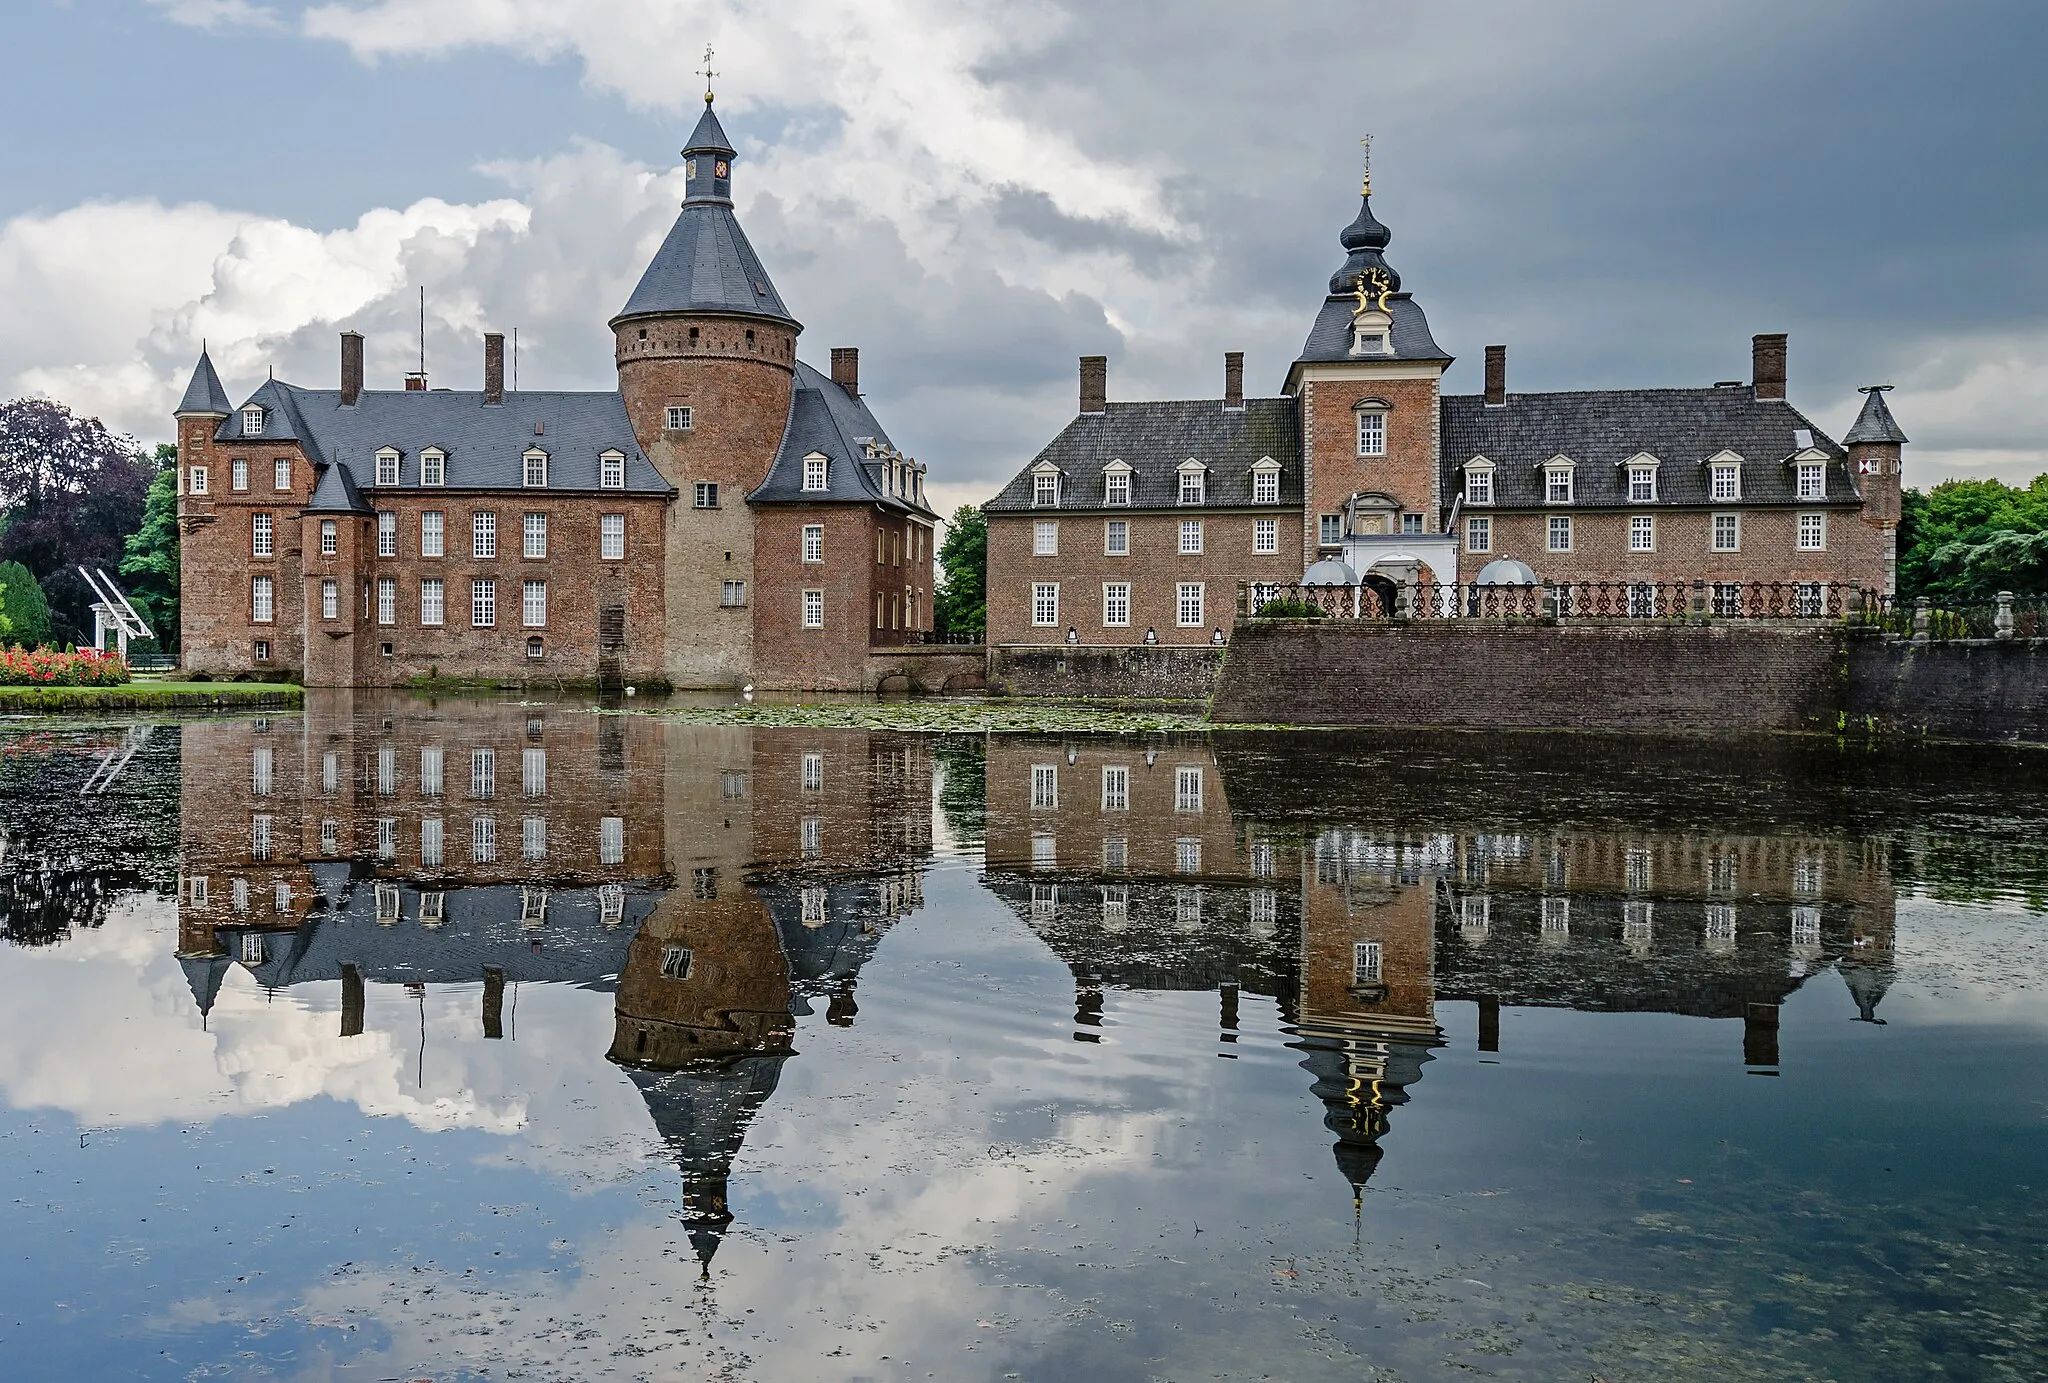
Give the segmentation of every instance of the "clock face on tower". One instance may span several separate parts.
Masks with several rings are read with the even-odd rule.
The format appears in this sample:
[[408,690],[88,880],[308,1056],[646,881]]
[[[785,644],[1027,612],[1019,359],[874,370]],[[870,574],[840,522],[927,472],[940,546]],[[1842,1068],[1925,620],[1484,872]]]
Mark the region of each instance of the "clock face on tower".
[[714,176],[721,179],[729,177],[729,168],[727,162],[723,160],[718,160],[714,166]]

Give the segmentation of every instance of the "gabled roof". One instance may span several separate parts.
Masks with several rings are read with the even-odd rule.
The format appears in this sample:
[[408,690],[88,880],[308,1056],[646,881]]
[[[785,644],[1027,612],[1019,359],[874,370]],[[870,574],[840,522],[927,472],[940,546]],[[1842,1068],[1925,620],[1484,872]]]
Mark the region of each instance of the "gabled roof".
[[[349,475],[332,483],[375,489],[375,453],[389,447],[401,452],[400,489],[419,486],[418,453],[430,447],[446,453],[445,489],[518,489],[523,488],[522,456],[535,446],[549,454],[548,490],[598,490],[599,455],[614,450],[626,456],[625,491],[641,493],[673,493],[640,449],[622,398],[615,392],[507,391],[502,404],[486,405],[481,391],[364,391],[355,407],[341,407],[339,390],[310,390],[272,380],[250,397],[267,409],[261,441],[297,440],[313,464],[345,468]],[[224,444],[248,439],[238,409],[215,433]]]
[[[871,441],[884,450],[895,450],[864,400],[856,399],[822,373],[798,361],[789,418],[778,452],[763,483],[747,496],[750,503],[818,503],[849,502],[878,505],[902,512],[934,515],[927,505],[907,496],[891,496],[887,491],[883,460],[868,458],[866,443]],[[823,454],[831,462],[827,470],[828,489],[823,492],[803,490],[803,460],[813,454]]]
[[1904,444],[1909,440],[1895,422],[1884,399],[1884,389],[1872,388],[1865,392],[1865,401],[1856,421],[1844,439],[1845,444],[1889,443]]
[[224,417],[232,411],[232,407],[207,352],[203,350],[186,390],[174,413],[180,416],[189,414]]
[[1854,501],[1857,496],[1840,447],[1784,400],[1760,400],[1746,387],[1509,394],[1504,406],[1486,407],[1483,395],[1445,396],[1442,401],[1442,443],[1446,494],[1456,491],[1460,467],[1481,454],[1494,464],[1494,508],[1544,507],[1542,465],[1561,454],[1576,461],[1573,508],[1642,505],[1628,501],[1626,461],[1646,451],[1659,459],[1657,506],[1703,506],[1710,503],[1705,461],[1727,450],[1743,458],[1743,504],[1796,503],[1796,475],[1784,462],[1805,447],[1804,434],[1828,457],[1827,493],[1829,501]]
[[1267,455],[1281,464],[1280,506],[1302,504],[1301,443],[1297,401],[1284,398],[1247,399],[1242,409],[1224,409],[1221,400],[1109,403],[1102,413],[1080,414],[983,508],[991,513],[1034,509],[1032,471],[1048,461],[1066,473],[1059,509],[1105,508],[1102,471],[1117,459],[1132,467],[1131,508],[1180,508],[1178,468],[1191,457],[1208,466],[1204,508],[1252,506],[1251,467]]
[[369,513],[373,507],[365,502],[347,467],[339,464],[330,464],[320,468],[314,489],[307,506],[307,512]]

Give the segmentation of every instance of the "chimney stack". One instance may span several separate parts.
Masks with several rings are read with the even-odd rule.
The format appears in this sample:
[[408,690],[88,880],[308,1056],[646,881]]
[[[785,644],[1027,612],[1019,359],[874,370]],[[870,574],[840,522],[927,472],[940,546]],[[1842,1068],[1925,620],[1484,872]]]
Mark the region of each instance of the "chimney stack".
[[1100,414],[1106,411],[1106,356],[1095,355],[1079,357],[1079,411],[1083,414]]
[[841,387],[850,398],[859,399],[858,374],[858,349],[853,347],[833,347],[830,352],[830,371],[832,381]]
[[1243,351],[1225,352],[1224,361],[1224,407],[1228,410],[1241,410],[1244,406],[1243,383]]
[[1760,400],[1784,400],[1787,396],[1787,335],[1783,333],[1754,335],[1752,339],[1754,397]]
[[1506,394],[1506,345],[1487,345],[1485,349],[1485,405],[1491,407],[1505,406]]
[[505,339],[504,334],[493,332],[484,335],[484,371],[483,404],[488,405],[502,405],[504,401],[505,385]]
[[427,375],[423,372],[408,372],[404,379],[404,388],[406,392],[423,392],[427,390]]
[[357,333],[349,331],[341,333],[341,357],[340,402],[342,406],[354,406],[359,403],[364,381],[364,338]]

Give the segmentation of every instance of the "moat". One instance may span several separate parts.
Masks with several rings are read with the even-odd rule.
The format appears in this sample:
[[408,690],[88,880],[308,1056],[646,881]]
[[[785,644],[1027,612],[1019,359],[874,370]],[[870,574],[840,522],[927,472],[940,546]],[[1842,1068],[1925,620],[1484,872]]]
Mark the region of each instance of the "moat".
[[982,735],[707,723],[575,706],[312,692],[302,712],[193,721],[0,722],[0,1244],[0,1376],[11,1378],[526,1379],[2030,1379],[2048,1371],[2048,752],[1986,746],[1847,746],[1831,740],[1231,731]]

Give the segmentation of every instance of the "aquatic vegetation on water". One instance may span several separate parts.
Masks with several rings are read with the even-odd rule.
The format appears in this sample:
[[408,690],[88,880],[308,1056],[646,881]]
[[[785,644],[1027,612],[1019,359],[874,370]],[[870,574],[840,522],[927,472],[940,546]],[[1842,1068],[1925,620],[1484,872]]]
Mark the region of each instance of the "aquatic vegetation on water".
[[686,724],[875,729],[925,733],[1103,733],[1202,732],[1212,727],[1198,708],[1170,703],[958,699],[899,701],[846,701],[781,704],[758,702],[721,706],[662,707],[656,714]]

